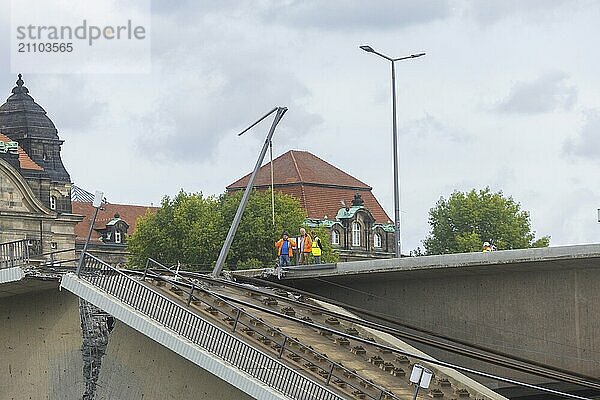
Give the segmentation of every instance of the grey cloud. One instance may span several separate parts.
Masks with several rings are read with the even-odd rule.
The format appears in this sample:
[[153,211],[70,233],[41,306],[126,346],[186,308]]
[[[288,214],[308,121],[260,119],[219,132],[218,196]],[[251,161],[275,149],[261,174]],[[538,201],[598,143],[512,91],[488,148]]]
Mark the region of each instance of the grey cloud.
[[407,0],[403,1],[391,0],[384,0],[372,2],[353,0],[330,0],[326,1],[308,0],[293,0],[285,2],[273,2],[262,9],[262,16],[265,21],[305,28],[310,27],[329,30],[366,28],[371,29],[391,29],[429,22],[447,17],[452,13],[448,1],[420,0]]
[[[180,24],[177,18],[154,18],[153,28],[158,38],[153,41],[153,64],[161,79],[156,85],[156,92],[163,94],[157,101],[155,110],[139,119],[142,131],[137,140],[137,145],[144,155],[156,159],[182,162],[210,160],[221,140],[228,135],[234,135],[276,105],[290,108],[281,125],[281,132],[296,137],[310,134],[311,129],[322,122],[322,116],[307,111],[302,101],[311,95],[307,88],[285,64],[286,49],[279,46],[279,37],[276,32],[258,27],[246,17],[235,19],[228,13],[215,13],[205,24]],[[161,32],[177,32],[177,39],[161,40]],[[177,71],[177,76],[170,71]]]
[[443,122],[427,113],[424,117],[416,120],[409,121],[406,125],[401,128],[401,130],[413,136],[417,136],[420,138],[427,138],[437,140],[456,142],[464,142],[469,140],[469,136],[463,133],[461,133],[447,126]]
[[10,24],[10,2],[7,0],[0,0],[0,8],[7,12],[0,12],[0,78],[4,78],[2,82],[12,81],[12,77],[7,74],[10,72]]
[[576,8],[580,8],[584,3],[564,0],[529,0],[525,1],[521,0],[483,1],[471,1],[467,0],[462,3],[462,10],[463,14],[480,23],[486,25],[495,23],[511,17],[527,18],[535,23],[548,18],[560,18],[565,14],[561,12],[557,12],[557,9],[569,7],[567,11],[572,13]]
[[276,105],[286,106],[290,108],[281,127],[295,137],[306,134],[323,120],[320,116],[307,111],[295,100],[306,95],[308,91],[291,74],[281,71],[233,68],[229,70],[212,71],[219,75],[218,83],[207,89],[206,78],[202,73],[188,74],[182,79],[172,81],[170,90],[164,90],[172,95],[163,97],[157,109],[142,119],[143,134],[137,140],[138,145],[143,152],[155,159],[178,161],[201,161],[212,156],[220,140],[226,135],[234,135]]
[[600,163],[600,110],[593,110],[587,112],[585,115],[584,123],[577,137],[566,141],[563,150],[566,155],[587,158]]
[[[106,116],[108,109],[108,103],[96,94],[88,79],[81,75],[43,75],[33,76],[29,81],[27,76],[23,77],[30,90],[31,94],[39,105],[45,108],[49,116],[55,123],[59,132],[63,130],[76,130],[78,134],[82,134],[98,120]],[[55,95],[60,92],[60,96]]]
[[228,10],[228,12],[235,12],[233,11],[243,5],[239,1],[233,0],[221,0],[217,1],[211,0],[182,0],[174,1],[152,0],[151,5],[151,10],[154,15],[175,15],[179,17],[190,17],[197,18],[197,13],[200,12],[205,14],[217,11]]
[[514,85],[507,97],[496,106],[494,110],[506,113],[523,114],[534,114],[554,111],[559,110],[570,110],[577,100],[578,89],[568,83],[568,77],[563,73],[552,73],[530,82],[520,82]]
[[[97,99],[95,93],[92,89],[88,78],[82,75],[26,74],[22,77],[32,96],[38,104],[42,106],[56,125],[60,136],[62,129],[84,131],[93,123],[96,118],[102,118],[107,112],[107,103]],[[19,71],[10,71],[11,50],[10,45],[10,12],[0,14],[0,79],[5,90],[0,90],[0,104],[10,95],[11,90],[15,85]],[[12,4],[19,4],[8,0],[0,0],[0,8],[9,9]]]

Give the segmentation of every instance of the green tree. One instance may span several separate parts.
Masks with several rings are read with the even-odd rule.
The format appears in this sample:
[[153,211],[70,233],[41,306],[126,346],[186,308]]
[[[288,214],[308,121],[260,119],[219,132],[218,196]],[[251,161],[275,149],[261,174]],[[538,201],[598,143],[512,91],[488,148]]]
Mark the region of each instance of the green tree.
[[143,266],[149,257],[167,265],[172,265],[178,262],[184,263],[195,269],[209,269],[216,259],[223,241],[222,228],[223,224],[219,207],[219,200],[213,197],[204,197],[201,193],[195,194],[188,194],[182,191],[174,198],[164,197],[160,209],[155,213],[148,213],[138,220],[136,230],[133,235],[128,238],[128,248],[131,254],[130,264],[137,266]]
[[[134,234],[128,238],[128,247],[131,253],[129,265],[142,267],[149,257],[167,265],[172,265],[180,262],[193,269],[209,269],[213,268],[241,199],[242,192],[230,194],[225,193],[218,198],[205,197],[201,194],[188,194],[182,191],[174,198],[165,197],[159,210],[155,213],[149,213],[139,219]],[[280,238],[282,231],[287,230],[291,236],[295,236],[307,217],[296,198],[275,192],[275,227],[272,223],[270,191],[264,192],[255,191],[251,195],[227,258],[227,264],[230,268],[241,267],[272,266],[276,259],[274,243]]]
[[536,240],[535,233],[531,229],[530,217],[529,212],[520,209],[520,205],[511,198],[503,196],[502,192],[492,193],[488,187],[478,192],[473,189],[469,193],[453,192],[447,200],[442,197],[429,212],[429,222],[431,231],[423,243],[427,255],[481,251],[483,242],[490,241],[500,250],[539,247],[547,247],[550,242],[550,236],[545,236]]
[[[248,263],[251,259],[259,260],[264,266],[272,266],[276,259],[276,250],[273,244],[280,238],[283,231],[287,231],[292,237],[297,235],[306,218],[306,213],[296,198],[276,191],[275,196],[275,225],[273,226],[272,218],[271,191],[253,191],[250,197],[227,258],[227,265],[231,267],[239,264],[244,266],[257,264],[256,262]],[[225,193],[221,196],[220,206],[223,219],[222,231],[224,238],[230,226],[242,197],[243,193],[239,191],[232,194]]]

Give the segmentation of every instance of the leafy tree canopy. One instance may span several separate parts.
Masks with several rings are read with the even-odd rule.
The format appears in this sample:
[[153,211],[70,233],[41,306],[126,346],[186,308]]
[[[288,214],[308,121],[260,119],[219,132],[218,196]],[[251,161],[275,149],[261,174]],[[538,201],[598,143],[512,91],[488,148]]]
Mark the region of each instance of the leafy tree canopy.
[[[182,191],[174,198],[165,197],[159,210],[155,213],[149,213],[138,220],[136,230],[128,240],[128,247],[131,253],[130,264],[138,266],[144,265],[148,257],[167,265],[172,265],[179,262],[193,269],[212,269],[215,263],[242,196],[242,192],[226,193],[218,197],[205,197],[201,194],[189,194]],[[276,259],[276,250],[274,244],[281,236],[282,231],[288,231],[291,237],[299,234],[299,229],[305,222],[306,214],[297,200],[291,196],[275,192],[275,226],[272,222],[271,192],[254,191],[251,195],[227,258],[227,265],[231,268],[255,268],[259,266],[272,266]],[[325,262],[337,261],[337,255],[330,246],[328,232],[318,232],[324,247],[323,258]]]
[[134,265],[143,266],[148,258],[152,258],[166,265],[172,265],[178,262],[187,263],[195,269],[209,269],[217,256],[223,241],[221,237],[223,224],[219,206],[219,199],[212,197],[205,197],[201,194],[188,194],[182,191],[174,198],[164,197],[160,209],[155,213],[149,213],[137,220],[136,232],[128,238],[128,248],[131,253],[130,263]]
[[453,192],[447,200],[442,197],[429,212],[429,222],[431,231],[423,243],[427,255],[438,254],[472,252],[481,251],[483,242],[487,241],[492,243],[499,250],[539,247],[548,247],[551,238],[547,235],[536,240],[531,227],[529,212],[520,209],[520,205],[511,198],[503,196],[502,192],[492,193],[488,187],[478,192],[473,189],[469,193]]
[[[296,198],[275,191],[275,223],[273,227],[272,216],[271,195],[270,191],[253,191],[250,197],[227,258],[227,264],[231,266],[236,265],[241,261],[245,261],[253,258],[262,262],[264,266],[272,266],[276,257],[276,250],[273,244],[280,238],[283,231],[287,231],[291,237],[297,235],[306,218],[306,213]],[[232,194],[224,193],[220,199],[220,207],[223,218],[222,231],[222,244],[243,196],[242,190]]]

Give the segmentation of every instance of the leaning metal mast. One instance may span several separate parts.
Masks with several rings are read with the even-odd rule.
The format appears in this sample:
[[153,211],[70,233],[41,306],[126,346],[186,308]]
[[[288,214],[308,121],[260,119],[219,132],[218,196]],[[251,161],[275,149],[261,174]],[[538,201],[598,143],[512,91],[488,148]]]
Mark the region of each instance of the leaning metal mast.
[[277,125],[280,121],[285,113],[288,109],[285,107],[275,107],[269,112],[243,131],[237,135],[240,136],[255,126],[274,112],[277,112],[271,126],[260,154],[245,190],[243,196],[239,205],[223,246],[221,250],[214,269],[212,275],[216,277],[220,275],[225,261],[246,206],[258,171],[261,166],[268,148],[269,148],[273,134]]

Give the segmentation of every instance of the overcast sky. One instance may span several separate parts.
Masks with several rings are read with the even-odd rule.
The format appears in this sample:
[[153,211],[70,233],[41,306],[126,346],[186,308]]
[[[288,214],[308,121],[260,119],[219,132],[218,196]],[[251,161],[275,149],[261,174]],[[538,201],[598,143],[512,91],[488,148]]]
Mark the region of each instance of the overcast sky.
[[[35,100],[46,109],[64,141],[61,155],[74,183],[88,190],[102,189],[111,203],[158,204],[164,195],[175,195],[180,189],[214,195],[252,169],[268,128],[267,122],[241,138],[235,134],[276,105],[289,107],[273,142],[276,156],[290,149],[308,150],[373,187],[373,192],[393,219],[393,199],[390,70],[389,63],[357,48],[365,43],[393,57],[426,51],[427,56],[397,63],[398,112],[403,252],[416,248],[428,232],[427,213],[441,196],[486,186],[511,196],[531,213],[532,226],[539,236],[552,235],[551,245],[599,242],[600,172],[600,2],[543,0],[451,1],[309,1],[153,1],[152,6],[152,74],[30,74],[23,77]],[[7,98],[16,78],[7,56],[0,57],[0,96]],[[0,52],[9,55],[9,16],[0,12]],[[0,0],[0,8],[7,9],[9,0]]]

